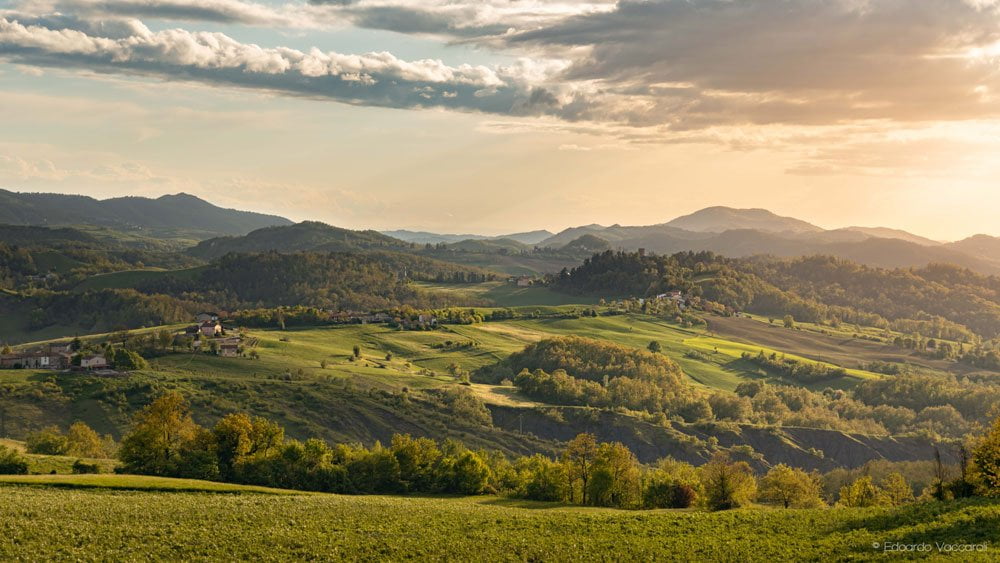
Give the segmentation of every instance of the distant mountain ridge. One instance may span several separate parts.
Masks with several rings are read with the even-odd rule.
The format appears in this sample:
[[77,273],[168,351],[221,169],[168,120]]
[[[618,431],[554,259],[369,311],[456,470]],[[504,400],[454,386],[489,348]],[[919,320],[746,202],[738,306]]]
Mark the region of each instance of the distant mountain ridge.
[[737,209],[725,207],[711,207],[661,224],[644,226],[605,226],[594,224],[569,228],[541,242],[540,246],[558,248],[580,244],[593,247],[595,238],[605,240],[610,247],[626,250],[644,249],[663,254],[685,251],[709,251],[732,257],[763,255],[786,257],[826,254],[877,267],[922,267],[932,263],[950,263],[987,274],[1000,274],[1000,238],[980,235],[952,243],[943,243],[896,229],[876,227],[850,227],[828,230],[794,218],[783,217],[763,209]]
[[748,229],[769,232],[782,232],[803,233],[824,231],[820,227],[801,220],[789,217],[782,217],[764,209],[737,209],[720,206],[716,206],[703,209],[687,215],[669,221],[666,225],[672,227],[695,232],[713,232],[718,233],[730,230]]
[[47,193],[23,193],[0,190],[0,224],[55,227],[74,226],[95,226],[133,232],[140,231],[153,235],[202,239],[223,235],[241,235],[263,227],[293,224],[290,220],[278,216],[218,207],[195,196],[183,193],[162,196],[155,199],[131,196],[99,200],[87,196]]

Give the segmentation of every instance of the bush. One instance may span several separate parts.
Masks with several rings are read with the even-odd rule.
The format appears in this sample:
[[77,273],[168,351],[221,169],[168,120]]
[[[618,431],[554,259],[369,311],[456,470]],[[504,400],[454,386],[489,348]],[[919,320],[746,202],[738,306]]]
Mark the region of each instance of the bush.
[[28,473],[28,464],[26,459],[17,451],[8,447],[0,445],[0,474],[9,474],[19,475]]
[[69,450],[69,444],[68,440],[60,431],[58,427],[54,426],[50,426],[29,434],[26,440],[26,448],[29,453],[48,455],[63,455]]
[[99,465],[95,463],[88,463],[81,460],[76,460],[72,466],[72,474],[96,474],[100,473]]

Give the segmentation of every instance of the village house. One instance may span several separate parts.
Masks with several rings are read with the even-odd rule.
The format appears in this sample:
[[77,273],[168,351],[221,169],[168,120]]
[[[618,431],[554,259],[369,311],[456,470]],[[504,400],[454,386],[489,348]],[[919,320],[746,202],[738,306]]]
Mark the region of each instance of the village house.
[[222,328],[221,324],[217,321],[206,321],[201,323],[199,327],[199,331],[202,335],[210,337],[214,337],[222,332]]
[[0,369],[65,369],[70,365],[71,353],[62,351],[58,345],[54,345],[45,350],[26,351],[0,356]]
[[520,276],[517,280],[516,285],[519,287],[527,287],[532,285],[533,281],[532,277],[526,276]]
[[239,343],[224,343],[219,346],[218,351],[218,355],[224,357],[239,357]]
[[199,324],[203,324],[207,322],[216,322],[220,319],[218,313],[212,312],[201,312],[196,315],[196,322]]
[[89,370],[98,369],[106,369],[109,365],[105,356],[101,354],[93,354],[80,357],[80,368]]

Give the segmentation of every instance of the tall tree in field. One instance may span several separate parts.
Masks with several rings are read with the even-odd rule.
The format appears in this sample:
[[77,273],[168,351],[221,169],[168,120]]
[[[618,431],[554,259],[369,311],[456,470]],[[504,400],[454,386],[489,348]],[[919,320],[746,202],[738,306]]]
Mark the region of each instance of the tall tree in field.
[[81,420],[71,425],[67,433],[68,448],[67,454],[80,457],[99,458],[106,455],[105,449],[105,443],[97,433]]
[[983,493],[989,496],[1000,496],[1000,418],[998,418],[988,434],[978,441],[972,451],[973,477],[978,481]]
[[886,499],[888,503],[894,506],[899,506],[914,501],[914,496],[912,488],[903,475],[898,472],[893,472],[886,476],[882,483],[882,488]]
[[640,478],[638,462],[632,452],[624,445],[620,443],[603,443],[598,446],[589,487],[589,499],[591,504],[604,506],[625,507],[635,506],[639,502],[640,492]]
[[856,507],[860,508],[886,505],[888,501],[886,495],[873,482],[871,476],[864,476],[859,478],[852,483],[841,488],[839,498],[838,504],[847,507]]
[[169,476],[175,474],[181,461],[182,451],[197,438],[201,429],[192,419],[189,408],[183,396],[177,392],[171,392],[160,397],[134,416],[132,431],[122,439],[119,456],[127,471],[140,474],[163,475]]
[[573,502],[573,491],[577,483],[580,483],[582,504],[587,504],[588,498],[588,485],[593,471],[593,467],[597,454],[597,446],[596,437],[589,433],[581,433],[569,442],[563,453],[562,459],[565,465],[570,491],[570,501]]
[[822,487],[818,476],[783,464],[776,465],[761,479],[759,495],[761,499],[781,504],[785,508],[814,508],[824,505],[821,496]]
[[713,510],[725,510],[749,505],[755,499],[757,491],[756,480],[750,466],[745,462],[732,462],[726,453],[719,452],[706,464],[701,469],[701,478],[705,493],[708,507]]

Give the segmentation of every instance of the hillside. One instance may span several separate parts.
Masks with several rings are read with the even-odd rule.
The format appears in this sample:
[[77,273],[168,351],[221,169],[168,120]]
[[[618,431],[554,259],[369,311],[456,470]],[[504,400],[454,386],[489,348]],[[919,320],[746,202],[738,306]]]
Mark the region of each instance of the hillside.
[[203,241],[187,251],[192,255],[206,260],[220,257],[230,253],[255,253],[275,251],[284,253],[308,251],[319,252],[342,252],[372,249],[410,249],[410,244],[374,231],[355,231],[344,229],[313,221],[307,221],[291,225],[266,227],[238,237],[221,237]]
[[186,194],[165,195],[155,199],[132,196],[101,200],[85,196],[45,193],[22,193],[0,190],[0,224],[46,226],[68,226],[87,225],[131,232],[140,231],[168,237],[201,239],[222,235],[238,235],[266,226],[291,224],[288,220],[277,216],[220,208],[194,196]]

